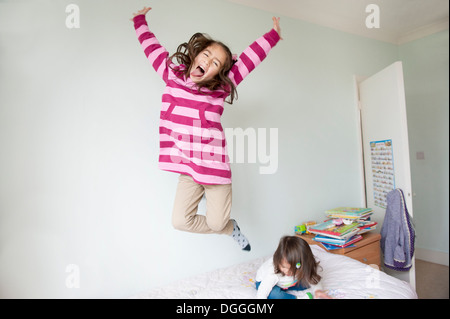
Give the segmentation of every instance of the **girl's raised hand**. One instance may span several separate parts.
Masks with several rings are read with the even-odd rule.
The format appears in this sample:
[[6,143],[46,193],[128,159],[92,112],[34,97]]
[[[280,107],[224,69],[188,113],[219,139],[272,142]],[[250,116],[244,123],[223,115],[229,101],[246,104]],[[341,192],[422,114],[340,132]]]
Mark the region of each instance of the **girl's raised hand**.
[[150,7],[144,7],[144,8],[140,10],[136,13],[133,13],[133,18],[129,20],[134,20],[132,19],[138,15],[146,15],[148,12],[149,11],[153,8]]
[[273,22],[273,27],[277,32],[282,40],[283,38],[281,36],[281,30],[279,22],[280,22],[280,18],[278,17],[279,18],[275,17],[274,17],[272,18]]

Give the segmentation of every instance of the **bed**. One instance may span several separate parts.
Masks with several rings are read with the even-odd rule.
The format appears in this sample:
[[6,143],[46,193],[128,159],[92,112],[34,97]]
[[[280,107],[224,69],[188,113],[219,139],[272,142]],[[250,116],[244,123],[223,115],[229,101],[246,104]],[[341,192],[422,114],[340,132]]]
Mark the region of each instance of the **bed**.
[[[379,270],[348,257],[329,253],[317,246],[311,246],[312,251],[322,267],[322,285],[334,299],[417,299],[417,294],[409,284],[386,274]],[[270,257],[265,257],[188,278],[169,285],[153,289],[131,297],[138,299],[227,299],[252,299],[256,298],[255,279],[256,271],[263,262]],[[307,291],[291,292],[302,297]]]

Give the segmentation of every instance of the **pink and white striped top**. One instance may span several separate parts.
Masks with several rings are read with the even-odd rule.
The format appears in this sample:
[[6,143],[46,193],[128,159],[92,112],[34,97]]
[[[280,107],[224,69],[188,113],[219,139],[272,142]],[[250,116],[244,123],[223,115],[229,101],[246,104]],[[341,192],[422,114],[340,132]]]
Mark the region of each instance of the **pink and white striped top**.
[[[162,106],[160,118],[160,145],[159,168],[163,170],[189,175],[199,184],[231,184],[231,172],[225,136],[221,123],[221,118],[224,108],[224,102],[229,94],[223,90],[211,91],[203,88],[199,93],[197,85],[188,77],[178,76],[174,73],[173,68],[185,68],[184,65],[175,65],[169,58],[169,54],[165,48],[160,45],[154,34],[150,32],[144,15],[139,15],[134,18],[134,25],[138,39],[150,63],[166,84],[162,99]],[[273,29],[248,47],[241,55],[230,71],[228,76],[236,86],[263,60],[280,39],[278,33]]]

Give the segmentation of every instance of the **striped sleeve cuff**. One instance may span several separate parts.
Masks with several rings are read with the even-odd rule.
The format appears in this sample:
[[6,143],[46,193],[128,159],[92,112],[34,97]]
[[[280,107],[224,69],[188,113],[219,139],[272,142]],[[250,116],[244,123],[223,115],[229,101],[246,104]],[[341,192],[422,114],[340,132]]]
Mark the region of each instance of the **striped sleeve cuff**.
[[278,33],[275,29],[271,29],[269,32],[264,35],[264,38],[268,41],[272,48],[273,47],[279,42],[280,38],[281,39]]

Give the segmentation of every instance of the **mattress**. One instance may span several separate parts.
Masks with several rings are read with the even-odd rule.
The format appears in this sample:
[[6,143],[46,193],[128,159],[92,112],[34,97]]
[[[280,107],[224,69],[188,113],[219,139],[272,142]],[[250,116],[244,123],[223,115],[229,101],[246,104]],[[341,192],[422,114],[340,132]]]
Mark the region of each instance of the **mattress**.
[[[338,299],[417,299],[417,295],[413,288],[407,283],[391,276],[377,269],[345,256],[329,253],[314,244],[311,248],[316,258],[320,263],[323,289],[328,291],[329,296]],[[191,277],[162,287],[155,288],[131,297],[138,299],[256,299],[255,277],[257,270],[263,262],[270,257],[265,257]],[[289,292],[302,298],[307,291]]]

